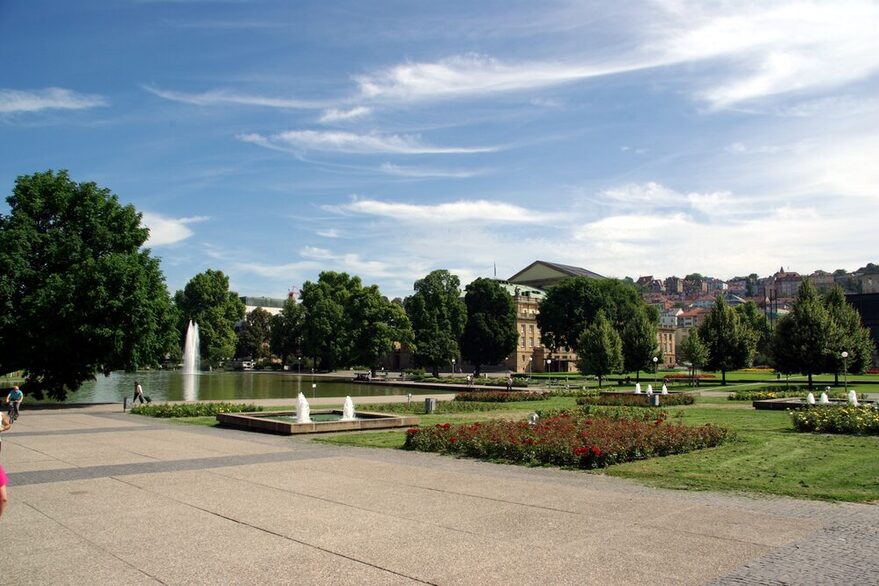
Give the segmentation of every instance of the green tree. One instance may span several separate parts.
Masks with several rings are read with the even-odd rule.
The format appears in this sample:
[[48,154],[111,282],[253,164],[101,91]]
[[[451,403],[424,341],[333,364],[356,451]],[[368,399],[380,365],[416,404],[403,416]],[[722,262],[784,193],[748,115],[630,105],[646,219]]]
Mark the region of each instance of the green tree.
[[462,357],[474,365],[474,372],[478,377],[481,365],[499,363],[515,351],[518,338],[516,326],[515,306],[509,293],[495,280],[484,278],[478,278],[466,286],[465,300],[467,320],[460,342]]
[[755,359],[758,364],[767,364],[770,360],[769,356],[771,351],[772,330],[767,318],[760,310],[754,301],[747,301],[747,302],[734,308],[743,323],[749,328],[755,341],[755,346],[756,354]]
[[622,340],[605,315],[604,310],[599,310],[591,324],[584,330],[578,340],[578,356],[577,367],[583,375],[594,375],[598,377],[600,387],[605,376],[621,370],[623,366],[623,357]]
[[271,352],[280,357],[284,365],[289,364],[294,356],[298,358],[302,356],[301,341],[304,324],[304,310],[301,304],[297,303],[295,299],[291,297],[285,303],[280,313],[272,316],[270,338],[270,346]]
[[180,340],[184,340],[189,321],[197,322],[199,326],[201,358],[211,365],[216,366],[234,356],[237,339],[234,326],[245,317],[245,306],[237,294],[229,289],[229,278],[221,271],[209,269],[194,276],[183,289],[176,292],[175,303],[179,311],[180,318],[178,325]]
[[373,285],[354,291],[351,295],[347,309],[349,324],[350,322],[353,355],[351,364],[366,365],[374,375],[382,359],[392,351],[395,343],[411,345],[414,340],[410,321],[403,307],[399,303],[394,303],[381,295],[377,286]]
[[301,290],[300,299],[304,312],[302,335],[302,345],[303,353],[312,357],[315,364],[319,364],[321,369],[329,371],[340,365],[349,365],[352,355],[352,331],[347,309],[351,295],[362,288],[360,278],[343,273],[328,271],[320,273],[317,283],[309,282],[304,283]]
[[691,377],[695,379],[698,386],[697,371],[708,363],[710,355],[708,349],[699,336],[698,330],[694,328],[682,342],[678,355],[683,362],[689,363]]
[[655,315],[655,309],[647,306],[636,306],[633,315],[626,319],[620,334],[623,344],[624,368],[627,372],[636,371],[636,380],[640,380],[640,371],[653,368],[652,358],[659,354],[657,335],[657,323],[658,319]]
[[460,279],[442,268],[432,272],[414,283],[415,293],[405,300],[405,309],[413,327],[415,350],[414,355],[417,363],[430,368],[434,376],[438,376],[440,367],[450,364],[452,359],[459,356],[459,341],[466,322],[466,307],[460,296]]
[[59,400],[99,373],[158,364],[175,343],[174,312],[157,259],[142,247],[148,238],[148,229],[141,225],[141,216],[132,205],[121,206],[116,195],[92,182],[75,183],[65,171],[47,171],[17,178],[12,194],[7,198],[9,214],[0,216],[0,372],[25,371],[24,391],[42,397],[44,393]]
[[[603,310],[610,323],[618,332],[623,331],[627,323],[645,315],[655,324],[658,322],[658,315],[655,309],[648,307],[640,297],[634,287],[616,279],[596,279],[585,277],[566,278],[548,291],[546,297],[541,303],[537,321],[543,345],[554,351],[559,348],[566,347],[576,350],[580,335],[595,318],[599,310]],[[626,348],[626,339],[623,338],[624,352],[631,352],[633,358],[638,354],[634,349]],[[644,341],[640,336],[633,336],[630,341]],[[653,348],[656,348],[655,329],[653,335]]]
[[[824,299],[824,304],[832,320],[835,324],[836,339],[832,345],[834,351],[831,362],[830,368],[835,374],[838,383],[839,372],[844,368],[849,372],[862,374],[871,363],[874,350],[874,344],[871,338],[869,330],[862,325],[860,314],[853,306],[846,302],[845,295],[840,285],[834,285]],[[844,360],[840,354],[845,350],[850,355]]]
[[699,336],[708,348],[709,356],[706,368],[712,370],[720,370],[722,374],[722,385],[726,384],[725,376],[727,371],[733,370],[747,366],[753,355],[755,347],[755,340],[749,327],[743,324],[737,312],[727,304],[722,295],[718,295],[715,304],[699,328]]
[[807,375],[809,386],[813,387],[813,375],[833,370],[835,347],[840,338],[835,324],[830,314],[823,304],[814,285],[806,278],[800,286],[792,306],[791,312],[780,320],[774,332],[772,347],[776,370],[786,374],[799,373]]
[[257,360],[264,360],[271,357],[270,340],[272,315],[262,307],[257,307],[245,316],[245,320],[238,331],[237,350],[237,356],[244,357],[251,357]]

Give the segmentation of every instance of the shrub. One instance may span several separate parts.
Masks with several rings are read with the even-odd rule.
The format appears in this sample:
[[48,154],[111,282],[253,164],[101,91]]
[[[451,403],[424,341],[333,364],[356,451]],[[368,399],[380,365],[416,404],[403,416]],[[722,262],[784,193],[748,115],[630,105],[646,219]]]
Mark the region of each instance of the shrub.
[[[481,402],[437,401],[434,410],[434,414],[446,414],[466,412],[480,412],[500,410],[508,408],[504,405],[496,402]],[[363,411],[371,411],[391,413],[420,414],[425,414],[424,401],[414,401],[408,404],[404,403],[390,403],[380,404],[358,405],[357,409]]]
[[262,411],[262,407],[252,404],[243,404],[223,402],[205,402],[203,403],[192,403],[170,404],[172,403],[138,405],[131,408],[131,413],[135,414],[161,418],[182,417],[211,416],[224,413]]
[[[652,407],[610,406],[592,405],[582,405],[579,410],[583,416],[595,418],[607,418],[616,420],[631,419],[645,421],[665,420],[668,416],[668,412],[663,409]],[[677,415],[682,417],[682,413],[678,410]]]
[[563,389],[559,388],[549,391],[549,395],[555,397],[574,397],[597,396],[600,394],[600,389],[596,388],[591,388],[583,387],[581,388],[565,388]]
[[731,436],[729,430],[709,424],[697,427],[666,423],[664,419],[645,421],[629,419],[592,418],[562,415],[541,420],[533,427],[527,423],[501,420],[453,426],[448,423],[422,429],[415,428],[407,429],[405,449],[426,451],[529,464],[547,464],[585,468],[603,467],[622,462],[686,452],[718,445]]
[[802,409],[789,411],[795,431],[862,435],[879,435],[879,410],[869,406],[861,406],[857,407],[849,406],[821,405]]
[[[577,404],[582,405],[596,405],[619,406],[644,407],[650,406],[650,396],[643,394],[619,393],[606,393],[595,396],[591,396],[581,397],[576,399]],[[659,401],[662,406],[689,405],[693,404],[695,401],[694,395],[687,393],[672,393],[665,395],[653,395],[660,397]]]
[[666,374],[663,378],[671,380],[688,380],[693,378],[701,380],[708,379],[713,379],[717,377],[713,374],[709,374],[703,373],[698,374],[694,377],[688,374],[680,373],[676,373],[674,374]]
[[[727,398],[733,401],[752,401],[783,398],[789,398],[800,397],[805,398],[810,390],[807,385],[787,387],[783,385],[777,385],[755,390],[740,390],[730,394]],[[842,399],[847,399],[847,393],[843,390],[832,390],[827,393],[829,398]],[[825,391],[821,391],[817,389],[811,389],[816,396]],[[866,399],[866,395],[860,394],[859,399]]]
[[529,391],[472,391],[455,394],[455,401],[468,402],[466,401],[489,402],[506,402],[529,401],[538,401],[545,400],[550,396],[546,393]]

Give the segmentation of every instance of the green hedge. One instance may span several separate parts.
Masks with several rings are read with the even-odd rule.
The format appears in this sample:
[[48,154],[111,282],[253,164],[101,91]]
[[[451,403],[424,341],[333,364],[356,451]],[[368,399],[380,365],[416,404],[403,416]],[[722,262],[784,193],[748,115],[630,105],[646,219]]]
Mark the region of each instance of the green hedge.
[[538,401],[546,400],[549,396],[547,393],[524,391],[472,391],[470,392],[459,393],[455,395],[455,401],[468,402],[468,401],[497,403],[498,402]]
[[[434,410],[434,414],[447,414],[467,412],[475,412],[494,411],[508,408],[500,403],[485,402],[459,401],[437,401]],[[389,403],[379,404],[357,405],[357,409],[361,411],[369,411],[389,413],[408,414],[425,414],[424,400],[416,401],[414,400],[410,403]]]
[[[802,397],[805,398],[810,390],[807,386],[795,386],[789,387],[776,385],[754,390],[742,390],[736,391],[728,396],[728,400],[735,401],[751,401],[772,399]],[[843,390],[832,390],[827,393],[829,398],[840,399],[847,399],[847,393]],[[827,392],[816,388],[811,390],[817,399],[821,392]],[[866,396],[862,394],[858,397],[865,400]]]
[[131,413],[135,414],[161,418],[182,417],[213,416],[220,413],[263,411],[262,407],[252,404],[243,404],[223,402],[203,402],[201,403],[190,403],[170,404],[172,403],[138,405],[131,408]]
[[[592,396],[580,397],[576,399],[577,404],[582,405],[628,406],[635,407],[650,407],[650,396],[643,394],[619,393],[613,394],[604,394],[597,396]],[[653,395],[660,397],[660,405],[664,407],[680,405],[692,405],[695,401],[694,395],[687,393],[672,393],[665,395]]]
[[869,406],[861,406],[857,407],[849,406],[820,405],[804,409],[790,411],[793,425],[796,431],[840,434],[863,435],[879,435],[879,410]]

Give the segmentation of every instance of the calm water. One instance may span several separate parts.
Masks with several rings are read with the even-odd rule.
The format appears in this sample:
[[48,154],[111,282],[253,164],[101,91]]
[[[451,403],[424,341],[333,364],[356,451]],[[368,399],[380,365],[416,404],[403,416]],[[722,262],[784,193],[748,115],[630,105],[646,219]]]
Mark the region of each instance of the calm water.
[[154,400],[200,400],[289,398],[294,401],[300,391],[308,397],[343,397],[347,395],[354,397],[384,395],[404,395],[412,390],[401,387],[357,384],[343,380],[333,380],[306,374],[267,372],[230,372],[208,373],[188,376],[175,371],[152,371],[136,373],[113,372],[108,378],[98,374],[96,381],[86,383],[74,393],[68,396],[69,402],[121,402],[124,397],[132,398],[135,380],[140,381],[145,393]]

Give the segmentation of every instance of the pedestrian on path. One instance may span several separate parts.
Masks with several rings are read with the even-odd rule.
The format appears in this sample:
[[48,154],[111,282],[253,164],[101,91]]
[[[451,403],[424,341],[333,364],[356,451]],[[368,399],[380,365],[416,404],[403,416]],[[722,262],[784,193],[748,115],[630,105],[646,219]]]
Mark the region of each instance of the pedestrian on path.
[[134,396],[132,402],[133,405],[138,399],[142,405],[145,403],[144,393],[142,387],[138,381],[134,381]]
[[506,384],[506,388],[507,392],[512,390],[512,386],[513,380],[511,375],[508,375]]
[[18,385],[14,385],[12,389],[6,397],[6,401],[9,413],[10,421],[13,422],[18,418],[20,410],[20,406],[23,399],[23,394]]
[[8,501],[6,487],[8,480],[7,476],[1,464],[0,467],[0,518],[2,518],[3,513],[6,507],[7,501]]

